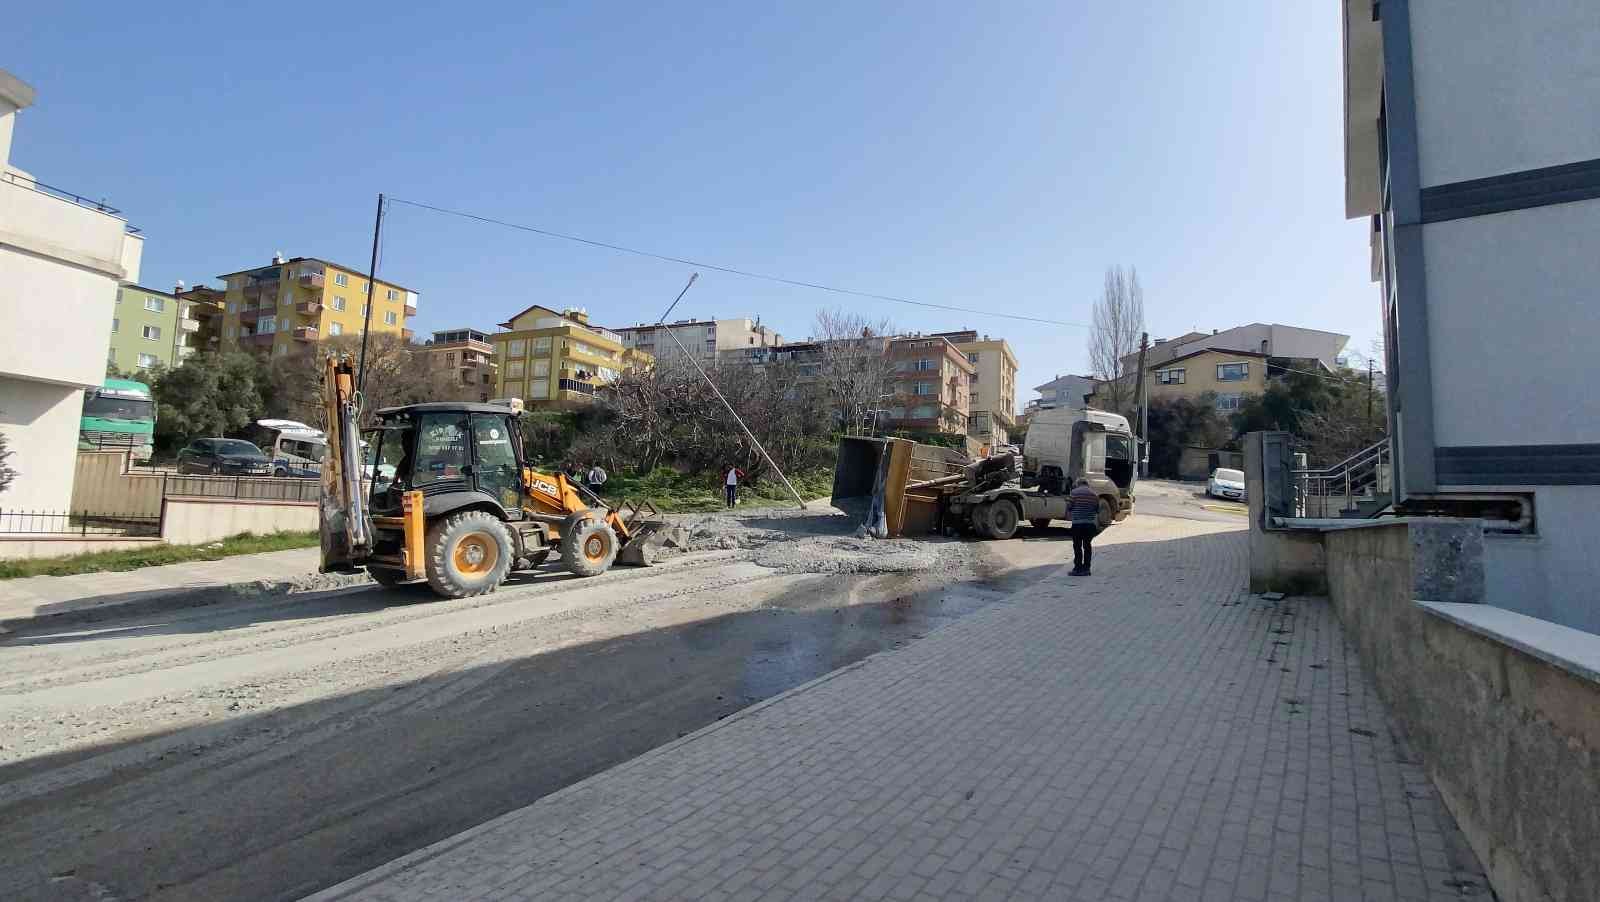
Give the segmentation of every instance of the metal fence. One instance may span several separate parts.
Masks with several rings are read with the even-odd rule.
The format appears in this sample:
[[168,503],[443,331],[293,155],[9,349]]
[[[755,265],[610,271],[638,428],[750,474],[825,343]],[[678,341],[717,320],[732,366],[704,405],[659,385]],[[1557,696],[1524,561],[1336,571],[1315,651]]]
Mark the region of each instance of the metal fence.
[[320,481],[315,478],[219,476],[213,475],[186,475],[169,473],[164,476],[163,497],[190,497],[297,502],[318,502],[320,495]]
[[138,516],[123,514],[97,514],[89,512],[76,512],[0,510],[0,536],[46,535],[110,536],[139,537],[143,536],[158,537],[161,532],[161,516]]

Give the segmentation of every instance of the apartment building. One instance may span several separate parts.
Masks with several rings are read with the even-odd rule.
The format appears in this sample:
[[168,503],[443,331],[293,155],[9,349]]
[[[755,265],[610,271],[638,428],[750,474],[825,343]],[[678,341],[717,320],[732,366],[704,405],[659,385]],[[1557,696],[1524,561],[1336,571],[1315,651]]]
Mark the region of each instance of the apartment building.
[[627,347],[617,332],[591,325],[586,311],[570,307],[561,311],[535,304],[500,325],[503,330],[490,336],[498,365],[496,396],[523,398],[528,408],[558,408],[591,404],[598,389],[616,378],[628,366],[649,363],[648,353]]
[[704,367],[720,359],[732,361],[746,361],[750,359],[749,351],[781,345],[782,337],[760,323],[759,319],[735,318],[706,320],[695,319],[677,320],[670,324],[659,325],[643,323],[615,330],[625,348],[650,355],[653,359],[665,361],[681,355],[680,344]]
[[[119,371],[136,373],[158,366],[168,367],[176,365],[175,351],[180,345],[180,303],[172,294],[141,286],[131,285],[117,289],[107,352],[107,364],[116,367]],[[189,325],[199,325],[190,319]]]
[[488,333],[466,328],[435,331],[432,338],[425,344],[424,349],[434,369],[450,373],[466,393],[476,392],[479,401],[488,401],[498,391],[495,346]]
[[915,335],[887,340],[887,352],[893,373],[890,396],[886,401],[886,419],[878,424],[884,430],[967,435],[970,423],[971,401],[971,378],[978,369],[959,348],[945,337]]
[[[220,346],[284,355],[298,348],[309,348],[320,340],[347,335],[360,335],[366,321],[367,279],[357,270],[317,258],[297,257],[288,260],[277,254],[267,266],[220,275],[226,286]],[[408,318],[417,315],[418,293],[380,278],[375,284],[370,322],[373,333],[389,333],[409,337]]]
[[969,379],[970,413],[968,431],[979,443],[990,447],[1008,444],[1017,424],[1015,380],[1018,368],[1018,360],[1007,342],[972,330],[933,334],[950,340],[975,368]]
[[[1237,411],[1248,397],[1265,392],[1269,375],[1268,356],[1259,352],[1206,347],[1146,367],[1145,386],[1150,400],[1198,399],[1208,393],[1215,396],[1215,405],[1219,412],[1226,414]],[[1288,361],[1279,361],[1280,370]]]
[[13,453],[8,464],[18,475],[0,499],[5,508],[64,513],[70,506],[84,389],[104,383],[107,348],[97,337],[106,335],[115,316],[117,289],[138,281],[144,238],[111,206],[47,184],[10,163],[16,113],[35,102],[35,89],[8,72],[0,69],[0,234],[5,235],[0,244],[0,427]]
[[1094,377],[1082,375],[1058,375],[1051,381],[1033,388],[1041,396],[1028,402],[1027,411],[1059,407],[1082,408],[1087,404],[1087,399],[1095,393],[1097,384]]
[[1342,0],[1346,213],[1369,222],[1371,278],[1380,284],[1396,508],[1400,513],[1454,511],[1474,517],[1511,506],[1520,511],[1518,534],[1485,533],[1485,592],[1490,603],[1583,630],[1600,633],[1600,555],[1596,555],[1595,511],[1600,510],[1600,392],[1594,391],[1595,348],[1600,345],[1600,252],[1600,70],[1595,66],[1600,26],[1592,0],[1510,3],[1481,0]]
[[[1338,361],[1349,340],[1349,335],[1302,327],[1277,324],[1253,323],[1209,333],[1190,332],[1171,339],[1159,338],[1153,340],[1145,355],[1147,366],[1161,364],[1206,348],[1221,348],[1253,351],[1265,356],[1313,360],[1329,372],[1339,366]],[[1132,372],[1138,369],[1138,352],[1123,357],[1125,371]]]
[[173,293],[179,304],[178,319],[173,356],[174,365],[178,365],[198,351],[218,351],[226,300],[226,291],[202,285],[186,289],[180,280]]

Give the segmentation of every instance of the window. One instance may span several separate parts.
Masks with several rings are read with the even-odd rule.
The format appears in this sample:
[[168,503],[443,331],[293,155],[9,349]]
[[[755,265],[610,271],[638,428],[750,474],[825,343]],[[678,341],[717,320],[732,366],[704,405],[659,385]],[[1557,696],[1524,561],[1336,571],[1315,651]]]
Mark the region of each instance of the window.
[[342,287],[348,287],[348,276],[343,273],[336,273],[334,279],[335,285]]
[[1183,367],[1174,369],[1162,370],[1156,371],[1156,375],[1157,383],[1161,385],[1181,385],[1186,383],[1186,371]]
[[532,343],[532,356],[548,356],[552,347],[552,338],[547,336],[534,339]]
[[1243,381],[1248,379],[1248,363],[1219,363],[1216,368],[1218,381]]
[[360,315],[364,318],[368,315],[369,305],[367,302],[363,302],[360,309]]
[[347,306],[347,302],[344,296],[335,295],[332,300],[331,308],[336,311],[345,311]]
[[280,343],[275,347],[274,352],[277,356],[282,356],[286,355],[289,349],[289,345]]
[[[448,352],[445,356],[445,362],[447,367],[453,367],[455,364],[455,352]],[[464,363],[465,361],[465,354],[464,356]]]
[[917,419],[926,419],[931,418],[934,414],[934,410],[933,406],[924,404],[916,407],[911,411],[912,418]]
[[281,305],[287,307],[292,305],[294,301],[292,293],[286,289],[281,299]]
[[257,324],[257,334],[270,334],[276,332],[276,317],[269,315],[260,317]]
[[532,376],[538,378],[547,378],[550,370],[550,362],[547,358],[533,361],[532,372]]
[[[523,378],[525,371],[525,366],[524,362],[520,360],[508,362],[507,373],[507,377],[511,379],[519,379]],[[548,366],[548,361],[545,365]]]
[[392,311],[387,311],[384,315],[385,324],[390,325],[395,325],[397,322],[397,314]]
[[976,386],[980,380],[980,374],[974,373],[969,375],[968,382],[969,386]]
[[976,365],[979,361],[979,354],[976,352],[970,352],[966,355],[969,362]]
[[161,328],[158,326],[147,325],[142,327],[142,333],[144,339],[151,340],[159,340],[161,337]]
[[930,358],[921,358],[915,361],[914,370],[919,371],[930,371],[937,368],[937,362]]
[[388,289],[386,293],[387,299],[392,301],[399,299],[399,292],[394,289]]
[[153,297],[146,297],[144,304],[144,309],[148,311],[160,313],[164,311],[164,299]]
[[227,304],[227,313],[231,314],[236,312],[237,308],[237,303],[230,300]]
[[137,359],[139,368],[147,368],[154,367],[159,361],[155,354],[140,353]]
[[549,383],[545,381],[531,383],[528,387],[528,395],[530,399],[547,399],[549,395]]
[[916,382],[913,387],[913,394],[921,396],[933,395],[935,391],[934,383],[928,382]]
[[413,485],[418,488],[437,483],[464,479],[463,469],[469,462],[467,446],[467,417],[459,413],[427,414],[421,418],[416,450]]
[[113,335],[119,331],[119,326],[120,322],[118,318],[114,318],[113,320],[112,331]]
[[108,362],[116,362],[116,348],[112,348],[108,350]]
[[526,342],[522,339],[515,339],[508,342],[507,356],[515,358],[524,356],[526,349]]
[[338,336],[343,334],[343,325],[337,322],[333,322],[329,324],[329,336]]
[[119,288],[116,293],[116,298],[115,303],[119,305],[122,303],[123,295],[123,290]]
[[1226,412],[1239,410],[1243,405],[1243,396],[1240,394],[1218,394],[1216,401],[1216,406],[1217,410]]
[[238,330],[234,327],[231,326],[226,328],[226,338],[232,339],[236,337]]

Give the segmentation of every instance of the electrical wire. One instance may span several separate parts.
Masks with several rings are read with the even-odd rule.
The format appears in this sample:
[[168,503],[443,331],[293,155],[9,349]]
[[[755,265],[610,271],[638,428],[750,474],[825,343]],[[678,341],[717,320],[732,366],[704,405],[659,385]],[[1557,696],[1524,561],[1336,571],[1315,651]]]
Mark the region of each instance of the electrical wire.
[[388,196],[388,202],[401,204],[561,240],[643,257],[705,269],[742,277],[845,295],[941,310],[1073,328],[1093,328],[1087,324],[987,310],[981,310],[863,291],[767,274],[678,257],[582,237],[401,198]]

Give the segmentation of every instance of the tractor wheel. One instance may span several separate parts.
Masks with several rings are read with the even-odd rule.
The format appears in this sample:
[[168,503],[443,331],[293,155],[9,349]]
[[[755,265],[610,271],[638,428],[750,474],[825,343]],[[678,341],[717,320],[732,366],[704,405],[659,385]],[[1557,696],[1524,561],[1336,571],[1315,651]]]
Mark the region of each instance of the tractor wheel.
[[992,503],[988,518],[989,533],[992,538],[999,540],[1008,540],[1016,535],[1021,519],[1021,511],[1016,504],[1008,500],[1000,500]]
[[381,586],[388,587],[393,587],[401,585],[407,581],[403,570],[385,567],[369,566],[367,570],[370,577]]
[[562,559],[566,568],[575,575],[585,577],[598,575],[607,571],[614,561],[618,552],[618,541],[614,532],[604,520],[591,518],[581,518],[564,525],[560,548]]
[[1030,520],[1030,525],[1034,528],[1040,530],[1048,529],[1052,521],[1048,518],[1037,518]]
[[1115,521],[1116,508],[1113,504],[1112,500],[1107,496],[1101,496],[1098,507],[1097,520],[1099,527],[1103,529],[1110,527]]
[[456,598],[488,594],[498,587],[509,571],[513,556],[512,540],[505,526],[497,517],[482,511],[468,511],[449,516],[431,526],[427,531],[426,572],[428,583],[438,595]]

